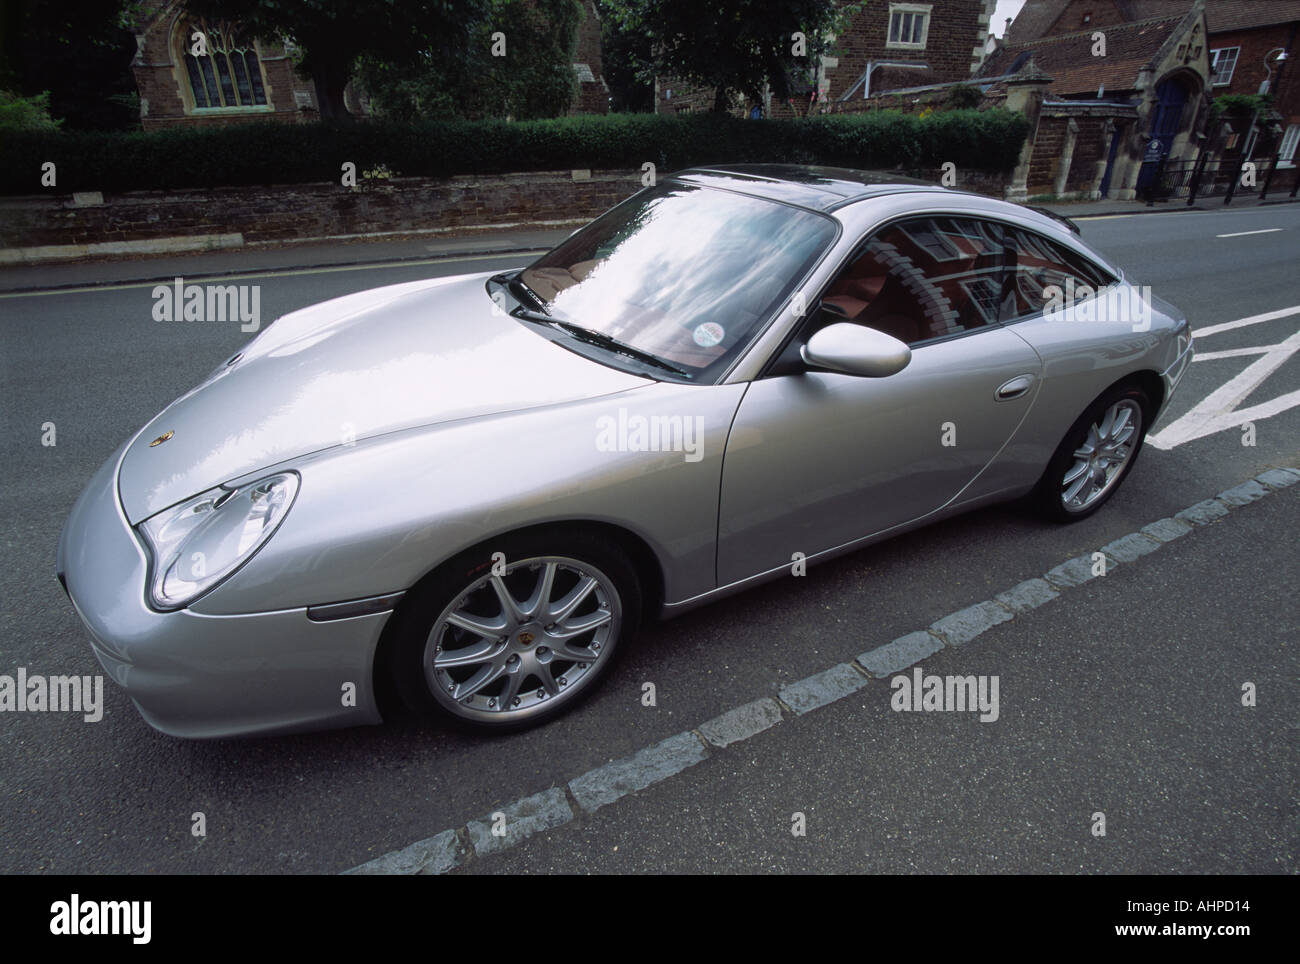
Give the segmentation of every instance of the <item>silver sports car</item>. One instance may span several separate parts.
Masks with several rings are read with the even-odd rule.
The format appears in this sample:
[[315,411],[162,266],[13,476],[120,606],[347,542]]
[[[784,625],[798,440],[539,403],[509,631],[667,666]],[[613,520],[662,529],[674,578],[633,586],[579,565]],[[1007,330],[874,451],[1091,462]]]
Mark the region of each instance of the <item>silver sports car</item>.
[[916,182],[846,170],[755,165],[684,171],[630,197],[523,270],[416,281],[342,297],[283,316],[140,430],[99,469],[73,508],[58,545],[57,570],[103,665],[157,730],[183,737],[220,737],[380,722],[392,702],[485,730],[536,724],[568,709],[593,690],[643,619],[670,616],[882,539],[987,503],[1024,497],[1050,518],[1070,522],[1098,510],[1122,483],[1192,357],[1184,315],[1131,283],[1059,216]]

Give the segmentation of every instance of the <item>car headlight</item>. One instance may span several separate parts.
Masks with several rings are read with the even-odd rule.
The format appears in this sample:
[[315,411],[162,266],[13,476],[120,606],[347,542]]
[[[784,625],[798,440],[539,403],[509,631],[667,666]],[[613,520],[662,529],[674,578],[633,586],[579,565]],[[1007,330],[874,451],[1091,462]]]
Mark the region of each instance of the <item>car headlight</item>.
[[138,527],[152,553],[150,600],[157,609],[179,610],[233,573],[270,538],[289,510],[299,486],[298,474],[286,471],[237,488],[218,487],[153,516]]

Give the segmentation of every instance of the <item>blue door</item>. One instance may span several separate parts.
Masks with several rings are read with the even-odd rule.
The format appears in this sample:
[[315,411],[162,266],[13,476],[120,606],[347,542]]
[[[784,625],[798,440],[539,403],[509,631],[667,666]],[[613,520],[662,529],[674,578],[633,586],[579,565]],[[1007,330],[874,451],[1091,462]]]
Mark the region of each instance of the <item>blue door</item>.
[[1152,186],[1158,171],[1168,155],[1174,139],[1178,132],[1187,98],[1187,90],[1177,79],[1168,79],[1156,87],[1157,103],[1153,116],[1150,140],[1147,145],[1137,183],[1139,196]]

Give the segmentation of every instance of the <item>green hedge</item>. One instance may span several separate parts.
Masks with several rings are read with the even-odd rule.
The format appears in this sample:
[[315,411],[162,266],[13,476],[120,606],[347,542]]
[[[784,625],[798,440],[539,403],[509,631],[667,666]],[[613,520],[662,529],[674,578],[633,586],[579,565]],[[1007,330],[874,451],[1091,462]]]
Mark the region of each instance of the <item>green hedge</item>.
[[636,114],[576,117],[526,122],[432,122],[415,125],[363,123],[348,126],[265,124],[123,133],[17,131],[0,134],[0,183],[5,194],[47,194],[39,182],[44,161],[57,164],[56,193],[80,190],[122,191],[339,181],[343,161],[356,162],[359,173],[382,164],[399,176],[439,176],[541,170],[638,168],[650,160],[661,174],[696,164],[750,162],[812,163],[872,169],[937,168],[949,160],[961,168],[997,173],[1014,167],[1028,130],[1024,117],[1002,110],[953,110],[922,117],[890,111],[787,121],[756,121],[704,114],[676,117]]

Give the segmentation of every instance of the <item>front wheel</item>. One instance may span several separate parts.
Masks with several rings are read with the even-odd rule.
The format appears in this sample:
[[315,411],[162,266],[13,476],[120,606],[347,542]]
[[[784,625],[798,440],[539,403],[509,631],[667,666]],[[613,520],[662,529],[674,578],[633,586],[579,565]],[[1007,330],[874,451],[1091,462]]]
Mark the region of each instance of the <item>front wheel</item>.
[[545,534],[511,538],[467,553],[448,563],[417,589],[402,613],[393,667],[395,684],[408,705],[475,729],[514,729],[539,724],[568,710],[593,690],[608,668],[618,648],[635,630],[642,602],[636,572],[621,552],[602,540],[580,534],[558,537]]
[[1114,495],[1133,466],[1145,438],[1150,401],[1144,391],[1133,385],[1120,385],[1108,391],[1084,412],[1067,433],[1053,456],[1035,492],[1035,501],[1042,514],[1057,521],[1074,522],[1090,516]]

